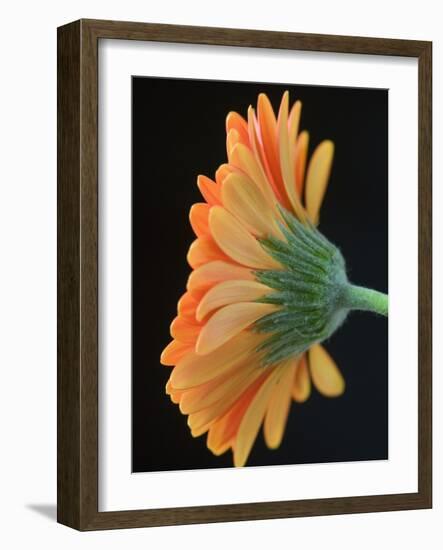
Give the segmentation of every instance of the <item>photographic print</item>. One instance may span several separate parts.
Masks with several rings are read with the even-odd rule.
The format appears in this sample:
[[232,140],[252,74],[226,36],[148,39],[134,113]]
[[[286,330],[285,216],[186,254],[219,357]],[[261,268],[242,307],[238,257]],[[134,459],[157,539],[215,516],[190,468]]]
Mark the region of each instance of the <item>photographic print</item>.
[[58,134],[57,146],[58,218],[57,521],[80,530],[124,528],[432,508],[432,42],[418,41],[80,19],[58,28]]
[[134,472],[307,464],[388,459],[388,90],[378,89],[141,77],[132,77],[132,466]]

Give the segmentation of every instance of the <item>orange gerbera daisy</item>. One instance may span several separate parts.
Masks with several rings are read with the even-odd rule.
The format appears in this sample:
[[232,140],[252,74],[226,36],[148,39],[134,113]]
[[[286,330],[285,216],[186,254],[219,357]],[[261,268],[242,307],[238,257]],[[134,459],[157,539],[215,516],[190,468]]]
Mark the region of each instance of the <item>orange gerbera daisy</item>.
[[277,118],[265,93],[258,96],[257,114],[251,106],[246,120],[236,112],[229,113],[226,121],[228,162],[219,167],[214,180],[199,175],[197,183],[205,201],[190,208],[190,222],[197,237],[190,247],[187,258],[193,270],[189,277],[186,291],[178,303],[178,314],[171,324],[172,341],[161,354],[161,362],[173,368],[165,390],[188,418],[188,424],[194,437],[207,433],[207,446],[216,456],[232,448],[235,467],[245,465],[261,425],[267,446],[272,449],[279,447],[283,436],[292,400],[303,402],[309,397],[312,383],[321,394],[328,397],[341,396],[345,387],[344,379],[333,360],[321,343],[340,326],[350,309],[367,309],[387,314],[387,302],[382,294],[350,285],[347,280],[344,261],[339,250],[316,229],[320,209],[328,182],[334,151],[333,143],[327,140],[318,145],[308,163],[308,132],[298,132],[302,104],[298,100],[289,111],[289,93],[284,92]]

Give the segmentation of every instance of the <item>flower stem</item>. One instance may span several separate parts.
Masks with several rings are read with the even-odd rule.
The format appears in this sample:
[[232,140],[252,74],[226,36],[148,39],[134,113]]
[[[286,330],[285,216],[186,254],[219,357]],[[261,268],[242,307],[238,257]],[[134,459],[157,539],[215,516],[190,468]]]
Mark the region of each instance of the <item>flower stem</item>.
[[388,295],[378,291],[371,289],[350,284],[346,287],[345,294],[345,305],[350,309],[369,311],[375,312],[386,317],[388,316]]

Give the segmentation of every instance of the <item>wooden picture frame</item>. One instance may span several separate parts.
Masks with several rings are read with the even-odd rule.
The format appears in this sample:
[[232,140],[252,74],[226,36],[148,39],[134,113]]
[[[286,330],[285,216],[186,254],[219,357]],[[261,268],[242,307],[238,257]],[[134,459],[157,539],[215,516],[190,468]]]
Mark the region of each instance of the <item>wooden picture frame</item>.
[[[58,28],[58,522],[80,530],[90,530],[325,515],[428,508],[432,506],[431,330],[432,296],[431,173],[432,117],[431,96],[432,46],[431,42],[307,34],[91,20],[80,20]],[[418,491],[413,493],[224,505],[108,512],[98,512],[98,185],[98,43],[100,39],[116,39],[246,47],[411,57],[418,59],[419,113],[418,127],[419,141],[418,181],[419,185],[419,281],[418,434]]]

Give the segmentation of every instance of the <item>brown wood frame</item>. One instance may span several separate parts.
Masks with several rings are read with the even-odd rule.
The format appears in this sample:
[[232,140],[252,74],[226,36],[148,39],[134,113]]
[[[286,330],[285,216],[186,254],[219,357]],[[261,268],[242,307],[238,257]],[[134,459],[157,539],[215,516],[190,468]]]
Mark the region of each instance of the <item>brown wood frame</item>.
[[[418,41],[183,26],[92,20],[80,20],[58,28],[58,457],[58,522],[80,530],[123,528],[338,514],[428,508],[432,507],[432,372],[431,368],[432,290],[431,148],[432,142],[432,42]],[[418,448],[418,489],[417,493],[177,508],[106,512],[98,512],[98,404],[97,221],[98,201],[97,178],[98,144],[97,114],[98,110],[98,40],[103,38],[313,51],[414,57],[418,58],[419,74],[419,165],[418,170],[419,206],[419,298],[418,417],[419,425]]]

